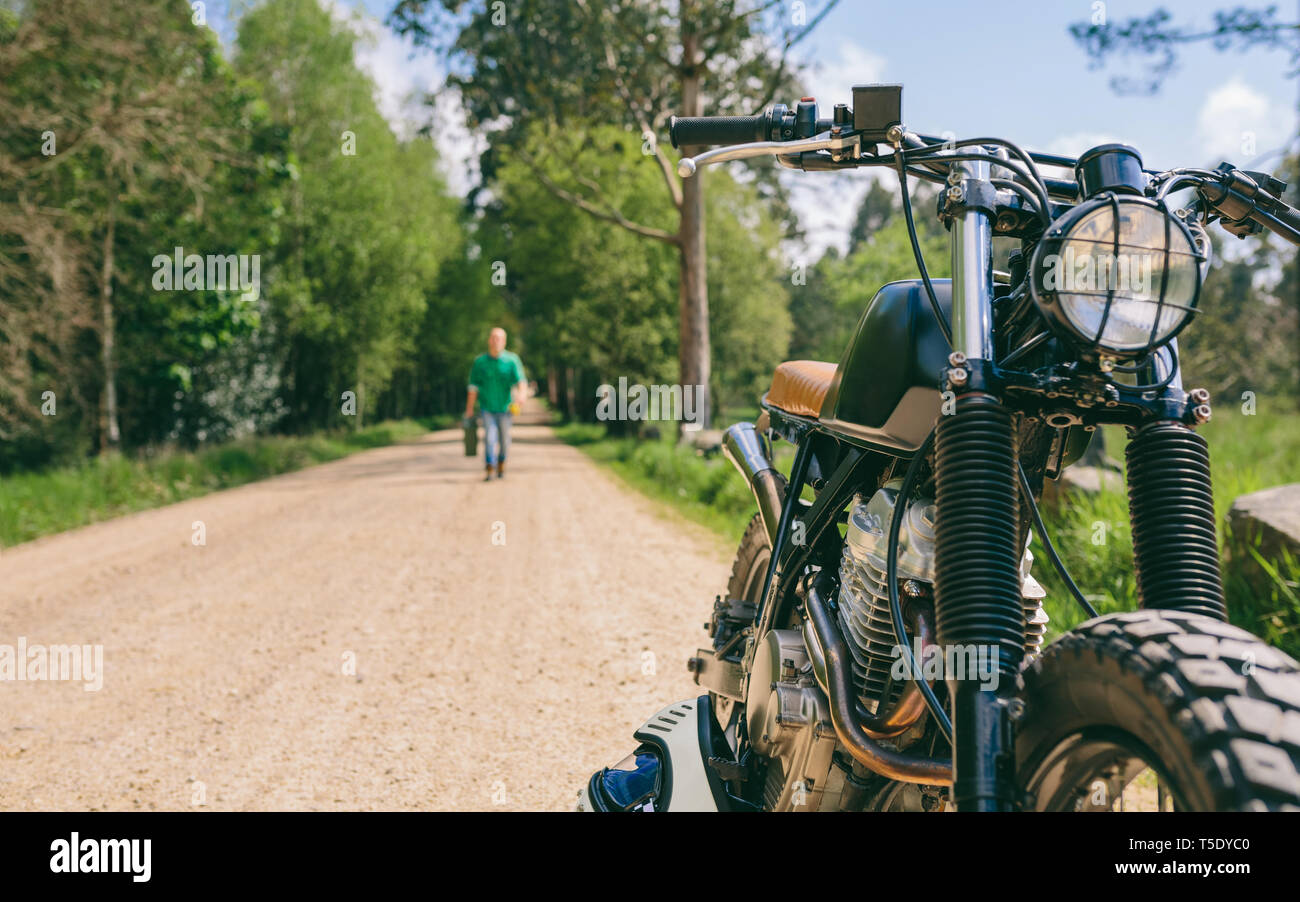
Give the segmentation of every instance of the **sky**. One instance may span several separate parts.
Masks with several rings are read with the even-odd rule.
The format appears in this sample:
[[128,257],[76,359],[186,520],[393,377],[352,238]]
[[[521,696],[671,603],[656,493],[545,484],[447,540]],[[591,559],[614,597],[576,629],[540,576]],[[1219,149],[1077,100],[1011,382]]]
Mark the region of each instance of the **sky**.
[[[1289,61],[1283,52],[1263,50],[1217,52],[1205,45],[1180,48],[1178,66],[1154,96],[1124,96],[1110,87],[1114,75],[1141,74],[1141,61],[1115,58],[1102,69],[1090,69],[1086,55],[1067,32],[1070,24],[1103,12],[1112,22],[1147,14],[1162,5],[1173,10],[1177,24],[1209,26],[1214,10],[1229,8],[1242,0],[1124,0],[999,0],[993,3],[933,0],[923,4],[843,0],[793,52],[805,68],[807,89],[827,112],[836,101],[850,103],[853,83],[902,83],[904,123],[917,133],[1004,137],[1028,149],[1076,154],[1096,144],[1119,140],[1137,146],[1148,168],[1214,165],[1224,158],[1249,169],[1248,134],[1258,157],[1282,147],[1297,131],[1300,78],[1287,76]],[[441,85],[442,67],[429,53],[412,54],[411,46],[381,25],[393,0],[322,0],[340,18],[349,17],[362,37],[357,50],[358,64],[374,78],[382,111],[400,132],[424,113],[416,97]],[[828,246],[844,247],[857,204],[876,173],[785,173],[807,242],[798,252],[813,260]],[[482,143],[466,129],[454,97],[443,95],[436,113],[444,169],[451,189],[464,193],[477,177],[473,165]],[[1281,17],[1300,17],[1300,2],[1282,4]],[[821,8],[818,0],[808,0],[809,17]],[[784,3],[793,15],[796,3]]]

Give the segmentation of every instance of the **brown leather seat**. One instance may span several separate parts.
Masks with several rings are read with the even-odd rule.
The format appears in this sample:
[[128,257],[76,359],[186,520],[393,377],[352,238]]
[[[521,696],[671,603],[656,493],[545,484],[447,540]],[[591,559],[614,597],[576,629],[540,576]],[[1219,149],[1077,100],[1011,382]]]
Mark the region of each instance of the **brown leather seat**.
[[815,418],[819,416],[822,404],[831,385],[836,369],[836,364],[809,360],[784,361],[776,368],[770,389],[765,399],[768,403],[792,414]]

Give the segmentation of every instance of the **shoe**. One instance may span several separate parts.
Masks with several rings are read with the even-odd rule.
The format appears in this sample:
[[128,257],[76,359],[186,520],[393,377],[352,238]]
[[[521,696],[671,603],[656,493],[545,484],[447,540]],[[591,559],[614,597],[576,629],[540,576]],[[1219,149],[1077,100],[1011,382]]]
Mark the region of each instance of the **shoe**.
[[504,463],[497,463],[496,474],[498,479],[504,478]]
[[485,471],[484,481],[490,481],[492,478],[492,473],[493,469],[491,465],[488,465]]

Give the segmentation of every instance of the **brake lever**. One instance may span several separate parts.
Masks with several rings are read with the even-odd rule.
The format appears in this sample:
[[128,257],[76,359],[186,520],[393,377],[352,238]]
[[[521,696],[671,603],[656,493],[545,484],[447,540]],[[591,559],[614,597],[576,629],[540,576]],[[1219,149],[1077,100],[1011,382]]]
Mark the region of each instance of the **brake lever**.
[[841,159],[847,154],[856,158],[860,152],[860,135],[856,133],[845,135],[827,131],[810,138],[791,141],[777,141],[755,142],[714,149],[695,156],[682,158],[677,165],[678,176],[685,179],[693,176],[701,166],[717,163],[762,156],[784,156],[810,151],[830,150],[836,159]]

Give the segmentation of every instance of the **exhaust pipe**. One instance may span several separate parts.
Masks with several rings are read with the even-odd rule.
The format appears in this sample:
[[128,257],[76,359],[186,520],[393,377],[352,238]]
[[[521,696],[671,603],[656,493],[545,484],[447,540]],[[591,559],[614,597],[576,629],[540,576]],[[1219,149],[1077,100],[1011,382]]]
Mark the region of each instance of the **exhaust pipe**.
[[786,486],[786,481],[783,475],[773,467],[755,426],[751,423],[736,423],[725,430],[722,442],[723,452],[746,480],[756,500],[771,546],[775,547],[777,533]]
[[[857,721],[867,735],[874,739],[891,739],[907,731],[928,711],[926,701],[918,683],[910,680],[888,714],[873,713],[866,709],[860,700],[854,699]],[[804,620],[802,632],[818,685],[830,696],[830,682],[827,671],[825,643],[814,624],[814,618]],[[924,653],[933,646],[933,630],[927,614],[910,607],[912,627]],[[799,589],[800,596],[806,599],[808,593],[817,593],[816,604],[824,604],[816,587],[809,585]],[[842,637],[842,633],[836,629],[832,642]]]
[[815,586],[809,585],[804,596],[805,607],[822,649],[833,725],[837,735],[854,759],[873,772],[895,781],[932,785],[953,785],[953,767],[951,759],[912,756],[882,745],[863,728],[853,690],[849,653],[845,642],[832,621],[823,598]]

